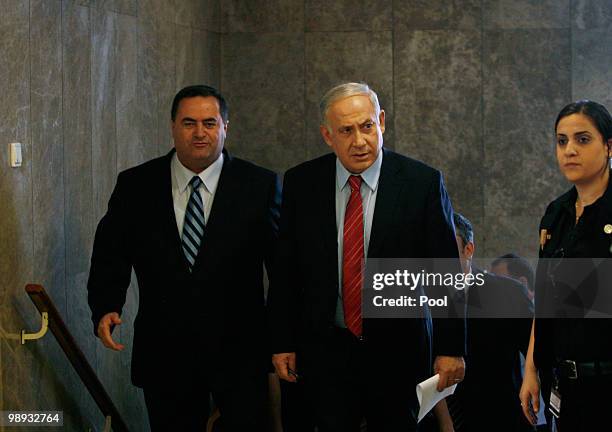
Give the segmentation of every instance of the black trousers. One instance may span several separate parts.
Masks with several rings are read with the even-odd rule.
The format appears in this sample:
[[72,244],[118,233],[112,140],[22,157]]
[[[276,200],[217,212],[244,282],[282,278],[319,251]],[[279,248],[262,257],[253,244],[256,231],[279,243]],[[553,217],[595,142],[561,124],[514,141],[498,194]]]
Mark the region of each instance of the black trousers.
[[[561,413],[560,418],[556,419],[557,427],[560,432],[584,432],[612,430],[612,423],[610,419],[610,410],[611,406],[610,389],[612,385],[612,375],[601,375],[590,377],[579,377],[575,379],[562,378],[560,382],[561,400]],[[549,399],[550,395],[543,395],[545,399]]]
[[313,410],[309,405],[305,392],[303,382],[291,383],[281,380],[280,384],[281,392],[281,413],[283,432],[314,432]]
[[346,330],[335,328],[303,352],[298,354],[298,371],[301,372],[308,406],[312,408],[312,417],[319,432],[360,432],[363,419],[365,418],[368,432],[405,432],[417,430],[416,415],[416,374],[409,355],[398,355],[396,350],[389,347],[378,346],[366,340],[359,340]]
[[176,366],[171,370],[160,370],[159,378],[153,382],[146,384],[143,389],[152,432],[177,430],[188,432],[195,431],[200,432],[204,431],[209,417],[211,395],[221,414],[220,421],[224,432],[262,431],[266,430],[266,405],[268,396],[267,375],[266,371],[245,373],[239,369],[225,370],[221,363],[214,367],[205,361],[197,362],[195,357],[187,361],[182,367]]
[[500,385],[502,380],[498,378],[487,381],[483,378],[476,380],[466,378],[457,388],[455,393],[447,398],[447,403],[453,419],[455,432],[471,432],[491,429],[497,432],[524,432],[533,431],[533,428],[525,418],[520,407],[519,390],[509,385]]

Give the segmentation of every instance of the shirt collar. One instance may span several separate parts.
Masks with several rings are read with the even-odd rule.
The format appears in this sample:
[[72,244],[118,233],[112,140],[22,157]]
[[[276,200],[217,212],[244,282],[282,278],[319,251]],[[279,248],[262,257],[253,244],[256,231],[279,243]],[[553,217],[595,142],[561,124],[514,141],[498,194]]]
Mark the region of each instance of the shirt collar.
[[[375,161],[366,170],[359,174],[362,178],[363,182],[374,192],[377,188],[382,164],[383,150],[381,148]],[[336,158],[336,177],[338,190],[342,190],[347,185],[348,179],[352,174],[344,167],[338,158]]]
[[[585,211],[590,211],[595,208],[597,208],[605,203],[609,208],[612,203],[612,170],[610,170],[608,184],[602,196],[595,201],[591,204],[585,207]],[[571,189],[560,198],[560,204],[563,209],[575,215],[575,204],[578,196],[577,191],[575,185]]]
[[223,165],[224,156],[223,153],[208,167],[203,171],[197,174],[188,169],[180,162],[176,153],[174,153],[172,160],[176,182],[180,194],[186,191],[192,178],[195,176],[199,176],[202,181],[204,186],[209,193],[213,193],[216,189],[220,176]]

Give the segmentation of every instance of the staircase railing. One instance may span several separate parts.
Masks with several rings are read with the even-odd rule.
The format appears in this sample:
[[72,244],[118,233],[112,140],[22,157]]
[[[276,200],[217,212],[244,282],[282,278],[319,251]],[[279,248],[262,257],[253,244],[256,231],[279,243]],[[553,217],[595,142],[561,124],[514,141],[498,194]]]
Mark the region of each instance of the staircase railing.
[[68,329],[51,299],[41,285],[28,284],[25,289],[33,302],[41,314],[46,313],[48,317],[48,326],[72,365],[105,417],[107,425],[104,430],[108,429],[109,417],[113,432],[129,432],[126,424],[91,366]]

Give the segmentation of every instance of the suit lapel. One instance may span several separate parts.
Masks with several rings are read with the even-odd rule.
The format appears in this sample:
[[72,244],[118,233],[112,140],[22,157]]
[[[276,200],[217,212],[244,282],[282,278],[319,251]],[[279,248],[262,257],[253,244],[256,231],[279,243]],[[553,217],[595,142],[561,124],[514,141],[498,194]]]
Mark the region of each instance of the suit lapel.
[[171,163],[175,150],[173,149],[167,154],[163,167],[163,171],[159,177],[160,182],[159,189],[161,198],[158,202],[160,207],[159,212],[162,218],[162,229],[164,238],[164,242],[168,245],[167,250],[168,261],[173,265],[180,266],[181,270],[188,271],[188,265],[182,249],[181,238],[181,233],[179,233],[174,210],[174,203],[172,193],[172,180]]
[[314,193],[320,196],[319,200],[313,202],[317,203],[319,214],[317,220],[319,220],[323,240],[325,249],[328,253],[330,262],[332,262],[337,274],[338,258],[338,234],[336,222],[336,157],[331,154],[329,159],[325,160],[322,175],[319,176],[319,186],[313,189]]
[[222,169],[211,209],[205,228],[199,253],[194,264],[194,270],[205,263],[209,264],[216,254],[211,253],[218,241],[223,241],[223,232],[224,224],[228,224],[228,217],[232,212],[241,211],[236,206],[236,202],[244,191],[240,191],[245,187],[246,182],[240,182],[236,172],[233,168],[232,159],[231,155],[225,150],[223,150],[224,160]]
[[378,188],[368,250],[368,257],[375,257],[379,256],[384,244],[384,241],[392,226],[394,212],[398,199],[402,190],[403,184],[397,180],[397,175],[400,169],[390,153],[383,149],[383,158],[379,180]]

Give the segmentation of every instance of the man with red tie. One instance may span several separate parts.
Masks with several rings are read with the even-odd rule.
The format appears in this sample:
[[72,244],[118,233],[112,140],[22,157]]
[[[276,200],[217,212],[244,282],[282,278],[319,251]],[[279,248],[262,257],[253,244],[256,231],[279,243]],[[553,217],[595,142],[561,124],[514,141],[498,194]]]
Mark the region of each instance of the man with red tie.
[[321,134],[334,153],[304,163],[287,171],[284,181],[276,275],[271,282],[268,300],[272,361],[280,378],[290,382],[302,380],[318,432],[357,431],[365,417],[369,431],[416,431],[416,407],[415,385],[435,371],[440,373],[440,389],[461,381],[464,372],[465,328],[462,320],[431,320],[430,315],[419,319],[363,319],[361,312],[362,261],[368,258],[458,258],[450,204],[440,172],[417,161],[384,149],[385,113],[380,107],[376,93],[363,83],[346,83],[330,89],[321,101]]

